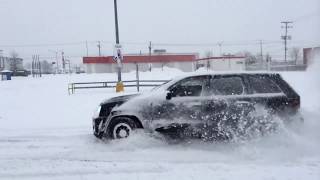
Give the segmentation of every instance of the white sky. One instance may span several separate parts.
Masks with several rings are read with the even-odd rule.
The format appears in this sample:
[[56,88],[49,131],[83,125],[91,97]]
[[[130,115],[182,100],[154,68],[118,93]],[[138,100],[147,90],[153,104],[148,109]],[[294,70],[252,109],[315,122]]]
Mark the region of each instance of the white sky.
[[[226,53],[233,53],[246,50],[256,53],[260,50],[257,39],[274,43],[264,45],[264,52],[268,52],[277,57],[281,57],[283,53],[283,45],[280,41],[280,37],[283,32],[280,22],[284,20],[294,21],[293,28],[288,30],[293,39],[289,44],[290,47],[297,46],[302,46],[320,45],[320,0],[118,0],[120,33],[120,40],[124,46],[124,51],[130,53],[147,52],[148,41],[155,43],[154,48],[163,48],[171,52],[197,52],[202,53],[210,49],[215,54],[220,53],[216,42],[223,42],[222,51]],[[4,50],[5,56],[14,49],[25,59],[31,58],[32,54],[40,54],[40,57],[47,58],[55,55],[47,50],[64,50],[66,55],[75,60],[86,54],[85,40],[89,41],[89,55],[97,55],[98,51],[96,41],[102,40],[102,54],[107,55],[113,55],[114,27],[113,0],[0,0],[0,49]]]

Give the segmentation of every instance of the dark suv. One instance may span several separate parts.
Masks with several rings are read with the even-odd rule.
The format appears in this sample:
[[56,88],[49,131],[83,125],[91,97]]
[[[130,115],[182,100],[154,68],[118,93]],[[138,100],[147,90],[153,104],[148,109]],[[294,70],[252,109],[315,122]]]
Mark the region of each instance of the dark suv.
[[[93,125],[94,135],[99,138],[106,137],[115,139],[128,137],[133,130],[141,128],[154,132],[155,131],[172,136],[201,137],[199,138],[210,137],[211,139],[224,138],[232,136],[232,132],[244,132],[255,124],[264,124],[268,118],[275,115],[288,121],[299,112],[300,104],[300,97],[287,82],[283,80],[279,74],[261,73],[220,73],[218,74],[203,74],[191,75],[174,79],[158,87],[147,93],[122,96],[109,99],[101,103],[93,119]],[[259,112],[262,108],[264,113]]]

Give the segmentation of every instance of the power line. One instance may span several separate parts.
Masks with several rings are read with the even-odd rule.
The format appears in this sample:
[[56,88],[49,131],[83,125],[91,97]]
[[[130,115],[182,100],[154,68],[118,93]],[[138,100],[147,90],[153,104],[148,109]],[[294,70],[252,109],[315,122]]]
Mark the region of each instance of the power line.
[[[81,45],[90,44],[94,44],[98,41],[80,41],[76,42],[69,42],[53,43],[47,43],[31,44],[0,44],[0,47],[10,48],[21,47],[42,47],[59,46],[68,46]],[[108,41],[101,41],[102,43],[113,44],[112,42]]]
[[[29,48],[36,47],[44,47],[65,46],[69,46],[82,45],[86,48],[89,44],[92,45],[96,45],[97,41],[80,41],[78,42],[66,42],[46,44],[20,44],[10,45],[0,44],[1,49],[2,48],[24,48],[31,47]],[[204,43],[178,43],[158,42],[160,43],[154,42],[153,44],[154,46],[158,46],[179,47],[206,47],[219,46],[219,45],[222,41],[216,41],[218,42]],[[250,46],[259,45],[261,41],[257,40],[253,40],[249,41],[223,41],[223,42],[223,46]],[[122,42],[122,45],[144,46],[150,42]],[[283,42],[282,41],[272,40],[264,40],[263,43],[265,45],[279,44]],[[114,43],[109,41],[105,41],[103,40],[99,42],[102,44],[107,44],[114,45]],[[299,43],[312,43],[314,42],[306,41],[294,41],[292,42]]]
[[97,46],[98,48],[99,56],[101,56],[101,42],[99,40]]
[[320,17],[320,13],[318,12],[315,12],[311,13],[298,17],[293,20],[294,23],[299,22],[306,19],[317,17],[317,16]]
[[76,45],[80,45],[86,42],[70,42],[68,43],[60,43],[44,44],[28,44],[12,45],[0,45],[0,47],[12,48],[17,47],[43,47],[58,46],[67,46]]

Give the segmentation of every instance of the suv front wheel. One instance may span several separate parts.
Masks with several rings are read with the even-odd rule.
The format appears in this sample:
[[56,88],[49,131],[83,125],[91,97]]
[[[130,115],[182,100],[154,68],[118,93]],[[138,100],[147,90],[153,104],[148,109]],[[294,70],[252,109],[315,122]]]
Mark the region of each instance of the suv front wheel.
[[137,126],[134,121],[130,118],[126,117],[117,117],[113,119],[112,120],[109,125],[108,130],[108,136],[113,139],[121,139],[129,137],[132,132],[137,128]]

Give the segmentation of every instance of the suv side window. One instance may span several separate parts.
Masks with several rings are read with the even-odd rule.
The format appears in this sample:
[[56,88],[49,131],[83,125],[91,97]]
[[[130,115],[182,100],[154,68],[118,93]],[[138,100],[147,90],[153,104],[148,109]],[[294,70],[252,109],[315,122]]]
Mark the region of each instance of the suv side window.
[[172,97],[191,96],[201,96],[203,88],[208,81],[209,77],[210,76],[195,76],[197,77],[192,77],[186,78],[176,83],[176,84],[169,88],[169,92],[170,90],[172,94]]
[[249,82],[252,89],[253,93],[280,93],[282,92],[278,85],[275,83],[270,79],[266,76],[249,76]]
[[221,77],[216,77],[210,81],[210,88],[208,89],[207,90],[206,94],[209,95],[240,95],[244,93],[244,85],[241,77],[235,76],[227,76],[223,77],[223,76]]

